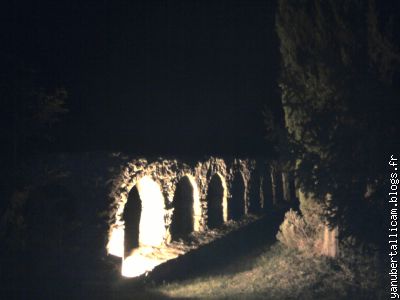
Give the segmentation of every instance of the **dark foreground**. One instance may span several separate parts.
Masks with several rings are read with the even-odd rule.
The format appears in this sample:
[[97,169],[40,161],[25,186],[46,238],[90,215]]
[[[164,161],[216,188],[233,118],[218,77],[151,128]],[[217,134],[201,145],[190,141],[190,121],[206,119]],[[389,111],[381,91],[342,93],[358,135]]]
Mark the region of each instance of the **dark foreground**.
[[[3,256],[2,265],[2,285],[1,292],[5,299],[167,299],[166,295],[156,291],[155,287],[165,282],[169,282],[197,277],[203,274],[218,274],[226,266],[234,266],[236,260],[242,260],[247,257],[257,256],[265,245],[269,245],[275,241],[275,234],[282,218],[282,213],[268,215],[213,242],[176,259],[159,266],[149,275],[134,279],[121,278],[117,271],[118,261],[108,256],[110,262],[97,262],[92,260],[89,252],[80,257],[66,256],[55,256],[50,253],[33,251],[20,254],[14,253],[8,253],[7,258]],[[111,272],[109,267],[112,262],[116,265]],[[242,262],[240,268],[250,268],[251,265],[244,266]],[[236,272],[237,268],[231,267],[231,271]],[[30,257],[25,256],[29,253]]]
[[298,252],[286,248],[276,241],[275,236],[283,217],[283,211],[267,214],[258,220],[192,252],[159,266],[147,276],[133,279],[121,278],[118,271],[119,261],[107,256],[107,261],[96,261],[97,255],[92,255],[89,251],[84,255],[75,257],[66,255],[55,257],[50,252],[39,253],[32,251],[30,257],[25,257],[15,253],[8,253],[8,257],[2,256],[1,299],[180,299],[205,298],[228,299],[375,299],[386,299],[384,276],[379,264],[370,254],[366,255],[347,253],[341,258],[335,260],[318,257],[305,256]]

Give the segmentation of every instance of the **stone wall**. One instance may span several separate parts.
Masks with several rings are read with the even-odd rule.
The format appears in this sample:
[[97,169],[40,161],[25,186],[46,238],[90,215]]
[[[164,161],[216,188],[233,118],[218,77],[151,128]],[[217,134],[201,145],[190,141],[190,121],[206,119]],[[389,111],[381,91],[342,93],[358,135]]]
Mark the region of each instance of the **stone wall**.
[[[129,274],[130,266],[142,265],[141,271],[147,271],[156,265],[206,244],[255,219],[260,213],[271,211],[274,205],[286,202],[278,199],[283,190],[276,179],[283,175],[272,163],[263,159],[218,158],[212,157],[197,160],[191,159],[139,158],[121,153],[96,152],[91,153],[59,154],[40,156],[21,166],[19,173],[23,184],[13,195],[9,205],[2,215],[0,233],[9,243],[10,251],[26,247],[29,240],[37,241],[37,236],[26,228],[37,228],[31,224],[38,224],[37,219],[41,220],[47,233],[50,229],[58,236],[72,237],[62,242],[63,250],[70,249],[71,255],[84,258],[85,263],[97,266],[99,261],[104,262],[104,268],[108,268],[108,261],[112,269],[122,258],[122,265]],[[53,223],[65,218],[64,232],[59,233]],[[49,236],[42,248],[52,245],[52,240]],[[133,275],[143,274],[137,269]],[[65,206],[69,209],[58,209]],[[127,231],[128,238],[124,239]]]
[[[271,207],[267,202],[276,203],[277,199],[269,199],[272,195],[276,197],[276,189],[283,189],[274,180],[274,176],[269,165],[263,161],[259,161],[248,159],[226,159],[210,157],[201,161],[184,162],[176,159],[158,159],[151,161],[144,159],[135,159],[128,161],[122,171],[114,180],[110,196],[111,205],[110,211],[108,252],[113,255],[121,257],[126,276],[136,276],[151,270],[155,266],[212,240],[219,235],[218,231],[229,230],[229,224],[241,222],[248,217],[250,212],[253,216]],[[124,238],[126,226],[131,226],[129,218],[137,218],[134,213],[124,214],[128,201],[138,201],[142,203],[136,207],[143,207],[139,223],[133,230],[137,230],[137,241],[133,243]],[[173,220],[188,222],[191,233],[177,241],[173,237]],[[186,199],[178,200],[184,202],[190,202],[189,206],[174,204],[174,197],[178,183],[186,182]],[[130,194],[133,188],[138,195],[139,200],[131,200]],[[163,215],[163,223],[165,230],[153,228],[159,228],[160,214]],[[154,234],[154,239],[161,243],[154,243],[147,237]],[[138,269],[137,265],[142,265],[142,269],[130,272],[131,267]],[[180,217],[173,214],[190,214]],[[160,201],[156,199],[158,194],[162,195]],[[154,225],[146,227],[142,222],[150,224]],[[188,224],[180,223],[183,228]],[[133,232],[131,227],[128,232]]]

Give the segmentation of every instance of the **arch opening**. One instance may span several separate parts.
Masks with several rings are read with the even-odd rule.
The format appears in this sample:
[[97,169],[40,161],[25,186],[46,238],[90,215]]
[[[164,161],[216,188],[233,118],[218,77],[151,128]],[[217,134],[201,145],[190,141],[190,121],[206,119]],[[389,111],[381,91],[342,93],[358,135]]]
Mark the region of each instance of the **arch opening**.
[[165,208],[164,198],[158,184],[149,177],[145,176],[140,179],[129,194],[128,201],[125,207],[123,215],[125,223],[124,240],[124,255],[122,267],[122,275],[128,277],[134,277],[151,270],[160,263],[156,260],[150,259],[142,255],[144,251],[149,251],[154,247],[158,247],[162,245],[166,237],[165,220],[164,222]]
[[208,189],[206,200],[207,204],[207,224],[209,228],[214,228],[219,226],[223,224],[224,220],[224,206],[223,208],[225,190],[224,189],[224,185],[220,175],[218,174],[214,174],[211,179],[209,184]]
[[184,176],[178,183],[175,192],[173,200],[173,206],[174,210],[172,218],[171,228],[170,231],[172,240],[176,240],[187,237],[194,229],[194,188],[191,182],[187,176]]
[[229,202],[229,218],[235,220],[237,220],[241,218],[245,213],[245,186],[243,177],[241,174],[237,174],[234,179],[232,183],[231,198]]

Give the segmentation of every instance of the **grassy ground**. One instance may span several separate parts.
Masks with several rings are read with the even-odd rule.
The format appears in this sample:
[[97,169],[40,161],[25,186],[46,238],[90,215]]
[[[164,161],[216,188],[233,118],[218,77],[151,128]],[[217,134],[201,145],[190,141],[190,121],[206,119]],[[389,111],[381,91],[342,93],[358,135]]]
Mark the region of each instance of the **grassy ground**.
[[365,256],[348,255],[335,260],[319,257],[307,257],[296,251],[289,249],[278,242],[264,250],[262,254],[255,257],[247,257],[227,266],[217,275],[204,275],[196,278],[178,282],[166,283],[154,289],[160,293],[171,298],[203,298],[230,299],[375,299],[388,299],[383,290],[382,276],[377,268],[376,262],[371,257]]

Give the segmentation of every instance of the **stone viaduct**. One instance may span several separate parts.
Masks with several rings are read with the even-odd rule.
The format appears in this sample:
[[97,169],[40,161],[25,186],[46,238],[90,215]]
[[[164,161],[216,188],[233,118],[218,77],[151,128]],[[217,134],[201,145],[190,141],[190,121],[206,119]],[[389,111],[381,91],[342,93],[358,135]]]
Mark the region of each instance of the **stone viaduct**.
[[201,161],[187,163],[176,160],[159,158],[153,161],[142,159],[135,159],[127,162],[121,173],[114,181],[110,196],[112,203],[107,249],[108,253],[122,258],[122,276],[135,277],[150,271],[156,266],[209,242],[244,224],[249,222],[273,206],[279,198],[288,198],[288,180],[286,175],[275,171],[273,165],[262,160],[240,159],[224,159],[211,157]]

